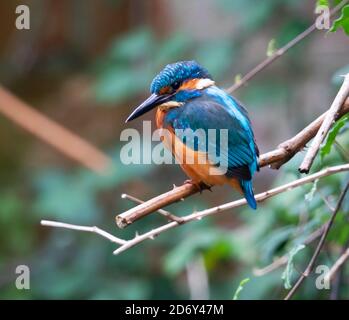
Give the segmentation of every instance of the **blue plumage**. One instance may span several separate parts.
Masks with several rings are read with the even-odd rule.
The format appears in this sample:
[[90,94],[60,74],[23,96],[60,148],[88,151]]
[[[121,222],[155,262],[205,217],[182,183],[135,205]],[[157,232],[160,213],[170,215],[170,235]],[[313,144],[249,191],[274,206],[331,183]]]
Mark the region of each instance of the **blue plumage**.
[[180,61],[180,62],[169,64],[153,79],[150,89],[151,93],[159,93],[160,89],[169,86],[173,83],[177,81],[183,81],[188,79],[197,78],[211,78],[211,77],[207,70],[194,61]]
[[[217,151],[219,159],[228,165],[226,177],[238,177],[246,199],[252,208],[256,209],[256,202],[254,198],[251,179],[255,171],[258,170],[258,149],[256,145],[250,121],[247,116],[246,111],[237,101],[215,86],[212,86],[205,90],[202,90],[200,96],[190,100],[180,108],[171,109],[167,114],[165,118],[164,127],[168,126],[177,130],[192,129],[193,131],[200,129],[205,131],[206,142],[199,144],[192,141],[182,141],[197,151],[207,152],[209,159],[215,162],[217,155],[212,152]],[[218,133],[215,138],[210,140],[208,133],[209,129],[224,129],[228,129],[228,150],[220,150],[221,140],[220,142]],[[202,138],[197,140],[203,142]]]
[[240,184],[243,190],[245,198],[247,201],[247,202],[252,209],[256,209],[257,208],[257,204],[256,200],[254,196],[252,182],[251,180],[240,180]]
[[[191,149],[195,153],[203,154],[210,160],[210,167],[215,166],[220,169],[225,166],[224,180],[211,179],[204,166],[191,166],[187,164],[182,165],[183,170],[196,181],[203,182],[209,185],[227,183],[241,190],[251,208],[256,209],[257,206],[252,187],[252,176],[258,169],[258,158],[259,154],[252,128],[246,109],[235,99],[222,90],[215,86],[207,70],[194,61],[183,61],[167,65],[153,80],[150,89],[152,95],[144,102],[129,116],[127,122],[137,117],[157,106],[161,106],[157,113],[157,124],[161,127],[170,128],[181,141],[187,149]],[[206,139],[188,135],[183,130],[190,129],[195,132],[200,132]],[[226,132],[226,135],[220,133],[220,129]],[[209,135],[213,130],[216,135]]]

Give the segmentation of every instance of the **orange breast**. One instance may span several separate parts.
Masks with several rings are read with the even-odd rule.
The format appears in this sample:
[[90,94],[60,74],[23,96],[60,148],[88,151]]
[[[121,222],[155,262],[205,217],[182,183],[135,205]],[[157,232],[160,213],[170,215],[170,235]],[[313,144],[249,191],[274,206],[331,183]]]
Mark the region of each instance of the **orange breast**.
[[164,128],[163,127],[164,119],[166,115],[166,111],[159,108],[158,108],[155,115],[156,125],[158,129]]
[[[169,149],[185,173],[196,183],[202,182],[209,186],[228,184],[240,192],[242,192],[239,182],[235,179],[228,178],[217,169],[209,160],[206,153],[193,150],[187,147],[175,134],[173,128],[165,128],[168,130],[163,131],[161,139],[165,146],[165,147]],[[163,129],[164,118],[166,114],[166,111],[158,109],[156,115],[156,122],[158,129]]]

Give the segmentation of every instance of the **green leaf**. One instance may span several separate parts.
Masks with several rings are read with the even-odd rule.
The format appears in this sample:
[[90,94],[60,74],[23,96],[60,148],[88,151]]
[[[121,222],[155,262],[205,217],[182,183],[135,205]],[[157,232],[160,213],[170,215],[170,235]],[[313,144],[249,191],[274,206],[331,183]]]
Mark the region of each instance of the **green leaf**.
[[327,0],[317,0],[316,4],[316,8],[325,6],[328,7],[329,7],[329,1]]
[[277,50],[276,45],[276,41],[274,38],[270,40],[267,47],[267,51],[266,53],[268,57],[272,56],[276,51]]
[[339,120],[334,124],[333,128],[329,132],[327,140],[325,144],[321,149],[320,151],[320,155],[322,159],[327,155],[330,153],[332,146],[335,140],[337,135],[342,127],[349,121],[349,114],[346,114]]
[[342,27],[345,33],[349,36],[349,5],[347,5],[343,7],[341,12],[341,16],[333,22],[333,24],[330,30],[328,31],[332,32],[336,32],[338,29],[338,28]]
[[297,253],[306,247],[305,246],[304,244],[300,244],[293,248],[289,253],[289,257],[287,265],[282,275],[282,279],[284,280],[284,285],[285,289],[289,289],[292,287],[291,283],[291,279],[293,274],[294,266],[294,259]]
[[238,300],[239,295],[240,293],[243,289],[245,284],[250,281],[250,278],[246,278],[242,280],[239,285],[234,294],[233,299],[234,300]]

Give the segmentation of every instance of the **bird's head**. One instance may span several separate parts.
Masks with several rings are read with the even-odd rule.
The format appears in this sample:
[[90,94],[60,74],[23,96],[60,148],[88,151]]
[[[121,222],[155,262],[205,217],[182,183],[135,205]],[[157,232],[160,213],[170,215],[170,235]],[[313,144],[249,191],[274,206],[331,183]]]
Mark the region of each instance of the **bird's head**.
[[167,109],[175,107],[180,107],[185,102],[200,95],[200,91],[214,84],[214,82],[207,70],[194,61],[180,61],[166,66],[153,80],[150,88],[151,94],[149,98],[145,100],[142,104],[135,109],[127,119],[126,123],[140,116],[156,107]]

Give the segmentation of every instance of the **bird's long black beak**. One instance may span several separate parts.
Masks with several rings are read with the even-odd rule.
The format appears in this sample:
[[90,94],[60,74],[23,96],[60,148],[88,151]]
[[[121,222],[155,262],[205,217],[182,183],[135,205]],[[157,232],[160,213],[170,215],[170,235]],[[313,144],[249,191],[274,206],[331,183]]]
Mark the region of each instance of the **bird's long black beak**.
[[159,95],[155,94],[152,94],[151,96],[147,98],[144,102],[135,109],[125,121],[126,123],[137,118],[156,107],[157,106],[166,102],[170,100],[171,96],[170,94],[163,94]]

